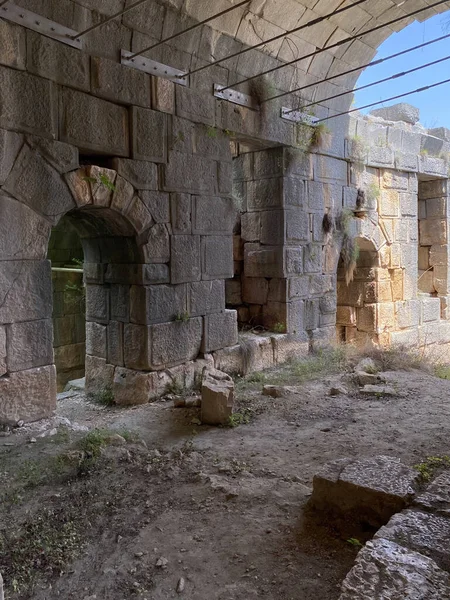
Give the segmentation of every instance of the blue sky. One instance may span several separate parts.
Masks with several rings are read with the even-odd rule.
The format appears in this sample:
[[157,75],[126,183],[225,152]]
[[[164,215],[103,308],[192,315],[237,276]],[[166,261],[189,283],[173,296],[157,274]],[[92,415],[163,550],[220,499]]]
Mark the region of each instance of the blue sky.
[[[440,64],[417,72],[373,87],[355,94],[355,107],[371,103],[427,85],[441,80],[450,78],[450,59]],[[450,33],[450,10],[421,23],[416,22],[401,31],[390,36],[379,48],[376,58],[381,58],[441,36]],[[357,87],[450,55],[450,36],[449,38],[382,64],[365,70],[356,84]],[[450,129],[450,83],[439,87],[386,104],[393,104],[397,102],[407,102],[420,108],[421,123],[428,128],[443,126]],[[374,108],[383,107],[381,103]],[[369,109],[362,112],[367,112],[373,109]]]

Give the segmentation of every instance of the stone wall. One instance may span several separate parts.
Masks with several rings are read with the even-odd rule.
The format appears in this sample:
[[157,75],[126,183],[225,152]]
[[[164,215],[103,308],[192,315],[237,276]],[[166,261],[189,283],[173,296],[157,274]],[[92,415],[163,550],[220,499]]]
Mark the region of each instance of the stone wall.
[[[330,120],[331,142],[323,146],[304,141],[304,128],[280,118],[280,106],[297,107],[314,96],[316,88],[265,104],[258,112],[214,98],[211,92],[214,83],[229,84],[291,59],[286,43],[249,53],[191,77],[188,88],[120,65],[120,50],[140,50],[195,22],[179,13],[180,3],[151,0],[86,36],[82,52],[2,19],[0,24],[0,120],[0,419],[30,420],[48,415],[55,405],[55,380],[50,263],[46,260],[50,231],[66,214],[82,239],[85,262],[87,337],[86,371],[88,388],[112,387],[116,394],[141,403],[155,396],[155,373],[181,367],[237,344],[237,313],[225,306],[225,280],[234,278],[233,255],[241,267],[240,291],[245,310],[240,310],[241,321],[254,317],[272,327],[283,328],[301,344],[317,345],[335,339],[336,275],[343,233],[323,231],[324,215],[332,219],[355,202],[359,183],[345,137],[357,135],[348,116]],[[185,71],[242,49],[242,43],[254,43],[254,24],[263,26],[257,37],[275,33],[260,10],[249,12],[195,30],[153,50],[150,57]],[[363,176],[387,177],[383,198],[392,196],[405,204],[417,193],[417,174],[443,177],[444,162],[409,148],[416,140],[408,132],[400,136],[404,147],[398,162],[387,146],[372,147]],[[375,53],[377,44],[392,32],[387,28],[365,45],[353,43],[340,49],[277,71],[259,85],[240,87],[260,99],[301,84],[313,84],[324,75],[337,73]],[[98,4],[89,0],[21,0],[22,6],[79,31],[122,8],[123,0]],[[301,54],[342,36],[399,8],[382,5],[306,29],[295,45]],[[405,222],[412,225],[416,216],[409,213],[397,228],[386,260],[393,269],[399,252],[405,273],[404,301],[416,301],[418,240],[401,241]],[[230,138],[244,149],[235,159],[235,183],[243,191],[243,214],[233,242],[236,213],[232,196],[233,168]],[[357,217],[353,234],[373,239],[378,252],[386,238],[382,225]],[[352,94],[315,106],[316,116],[330,116],[350,106]],[[192,0],[183,6],[194,19],[214,6]],[[321,1],[311,10],[297,1],[305,21],[330,9]],[[329,87],[333,92],[351,89],[358,71]],[[432,319],[437,298],[423,299],[421,318]],[[388,183],[390,171],[407,172],[408,187],[405,191],[395,177]],[[385,213],[386,231],[395,217]],[[439,305],[447,311],[443,294]]]

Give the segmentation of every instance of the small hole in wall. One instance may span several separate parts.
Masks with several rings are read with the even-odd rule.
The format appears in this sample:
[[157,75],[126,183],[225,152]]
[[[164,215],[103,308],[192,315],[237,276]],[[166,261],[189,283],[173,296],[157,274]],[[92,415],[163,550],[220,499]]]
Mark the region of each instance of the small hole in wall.
[[79,158],[79,162],[80,166],[94,165],[105,168],[111,169],[113,168],[112,163],[113,159],[111,156],[94,154],[81,154],[80,152]]

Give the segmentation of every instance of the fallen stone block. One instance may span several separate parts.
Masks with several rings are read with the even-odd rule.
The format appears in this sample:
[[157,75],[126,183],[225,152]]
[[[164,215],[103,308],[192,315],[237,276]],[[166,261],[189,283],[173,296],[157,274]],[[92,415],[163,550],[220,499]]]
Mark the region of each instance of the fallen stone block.
[[450,597],[450,575],[439,568],[432,559],[402,547],[393,542],[381,538],[374,541],[369,541],[359,553],[354,566],[347,575],[342,584],[342,593],[339,600],[377,600],[398,598],[404,600],[439,600]]
[[362,359],[355,367],[354,371],[357,373],[363,372],[367,374],[374,374],[378,373],[379,370],[375,362],[371,358],[367,357],[367,358]]
[[380,379],[378,375],[369,373],[362,371],[357,371],[359,372],[355,372],[355,379],[357,383],[361,386],[370,385],[375,385],[380,382]]
[[340,384],[337,384],[337,385],[330,387],[329,394],[331,396],[345,395],[349,393],[346,387]]
[[417,487],[419,476],[418,472],[403,464],[396,458],[384,456],[378,456],[359,460],[341,459],[328,463],[313,478],[313,492],[308,505],[318,511],[334,514],[339,517],[349,517],[361,523],[366,523],[373,526],[379,526],[387,523],[391,516],[408,506],[411,502]]
[[83,378],[72,380],[68,382],[67,383],[64,389],[65,392],[71,391],[73,390],[84,391],[85,387],[85,379],[83,376]]
[[361,389],[361,393],[369,395],[382,396],[397,396],[398,394],[396,390],[392,387],[387,385],[377,385],[367,384]]
[[201,421],[206,424],[213,425],[221,425],[226,424],[233,411],[234,389],[234,382],[230,376],[218,370],[209,368],[205,368],[203,376],[202,387]]
[[384,120],[391,121],[401,121],[415,125],[420,120],[420,112],[418,108],[406,103],[398,103],[391,106],[372,110],[369,115],[383,118]]
[[450,471],[446,471],[437,477],[426,490],[415,499],[414,504],[419,507],[429,512],[431,511],[444,516],[450,517]]
[[381,538],[389,540],[412,550],[426,555],[433,559],[439,567],[445,570],[450,570],[450,520],[444,517],[413,510],[407,510],[395,515],[389,522],[376,533],[375,538]]

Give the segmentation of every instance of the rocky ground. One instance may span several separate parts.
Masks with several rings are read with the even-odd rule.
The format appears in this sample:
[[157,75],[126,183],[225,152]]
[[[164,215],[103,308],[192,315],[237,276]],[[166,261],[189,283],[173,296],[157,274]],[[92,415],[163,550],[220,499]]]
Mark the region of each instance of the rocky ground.
[[[231,427],[215,428],[199,425],[198,408],[174,408],[172,398],[149,405],[124,409],[100,405],[78,392],[58,401],[58,419],[19,428],[0,438],[0,470],[2,501],[0,509],[0,570],[5,578],[6,598],[42,600],[65,599],[104,600],[188,598],[192,600],[247,600],[260,597],[276,600],[336,600],[342,581],[352,566],[359,546],[375,532],[362,531],[350,522],[339,527],[305,511],[315,473],[323,464],[336,458],[390,455],[426,470],[427,458],[449,454],[450,412],[450,382],[422,369],[402,370],[420,365],[397,356],[377,357],[388,390],[366,394],[350,375],[354,365],[334,355],[316,358],[237,381],[237,413]],[[276,398],[262,394],[264,385],[284,386]]]

